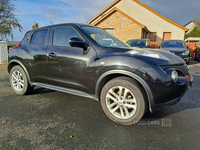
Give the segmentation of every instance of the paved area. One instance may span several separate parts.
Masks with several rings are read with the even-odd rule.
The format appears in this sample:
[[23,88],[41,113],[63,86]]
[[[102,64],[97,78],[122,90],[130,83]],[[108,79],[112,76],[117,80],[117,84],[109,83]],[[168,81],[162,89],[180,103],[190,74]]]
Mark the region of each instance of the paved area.
[[127,126],[118,125],[110,120],[104,113],[99,102],[89,99],[68,94],[54,91],[37,87],[35,89],[31,95],[23,96],[17,96],[12,90],[9,84],[6,66],[0,66],[0,150],[9,149],[21,150],[28,149],[48,150],[51,149],[67,149],[71,150],[78,149],[127,149],[148,149],[152,150],[171,149],[177,149],[186,150],[191,149],[195,150],[200,148],[200,61],[191,61],[189,67],[194,77],[194,85],[181,100],[180,102],[173,106],[169,106],[159,110],[152,114],[147,113],[141,121],[137,125]]

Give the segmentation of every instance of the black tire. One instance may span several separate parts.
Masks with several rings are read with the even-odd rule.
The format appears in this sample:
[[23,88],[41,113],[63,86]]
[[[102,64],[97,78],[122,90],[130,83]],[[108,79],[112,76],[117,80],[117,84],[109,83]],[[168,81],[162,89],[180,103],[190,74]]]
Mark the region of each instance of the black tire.
[[101,95],[101,105],[106,115],[112,120],[120,124],[127,125],[131,125],[137,123],[143,116],[145,112],[146,108],[146,102],[143,93],[142,89],[141,89],[139,84],[134,80],[130,78],[126,77],[119,77],[113,79],[107,83],[105,85],[102,90]]
[[194,50],[193,56],[193,60],[197,60],[195,51]]
[[22,68],[18,65],[16,66],[14,66],[11,70],[9,76],[10,84],[15,93],[19,95],[23,95],[31,93],[34,87],[35,86],[31,86],[28,81],[26,74]]

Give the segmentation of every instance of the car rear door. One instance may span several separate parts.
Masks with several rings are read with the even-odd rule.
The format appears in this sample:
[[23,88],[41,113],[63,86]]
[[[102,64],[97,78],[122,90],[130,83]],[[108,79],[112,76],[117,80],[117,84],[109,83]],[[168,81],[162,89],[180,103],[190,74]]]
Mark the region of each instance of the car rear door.
[[51,29],[52,31],[52,36],[51,34],[52,39],[50,39],[51,43],[48,47],[47,50],[47,71],[48,75],[47,77],[51,85],[54,85],[82,91],[90,93],[94,90],[94,70],[95,62],[93,61],[96,56],[96,52],[95,51],[91,46],[89,50],[85,51],[84,52],[83,48],[71,47],[69,44],[69,40],[73,37],[78,37],[84,39],[75,27],[71,26],[65,26],[61,27],[56,27]]
[[[29,43],[28,44],[25,48],[28,53],[23,55],[24,58],[27,63],[26,65],[31,79],[31,81],[36,82],[45,82],[46,76],[47,76],[46,65],[46,55],[47,45],[48,29],[40,29],[42,30],[37,30],[32,33],[28,39]],[[31,57],[31,58],[29,57],[30,55]]]

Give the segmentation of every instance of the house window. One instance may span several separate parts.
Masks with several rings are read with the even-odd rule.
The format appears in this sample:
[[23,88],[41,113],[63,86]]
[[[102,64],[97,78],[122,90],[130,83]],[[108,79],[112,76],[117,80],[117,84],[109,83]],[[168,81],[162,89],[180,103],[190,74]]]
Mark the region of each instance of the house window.
[[150,32],[149,34],[149,38],[151,42],[156,42],[156,32]]
[[170,40],[171,38],[171,32],[164,32],[163,35],[163,41],[166,40]]
[[114,35],[114,29],[104,29],[105,31],[113,35]]

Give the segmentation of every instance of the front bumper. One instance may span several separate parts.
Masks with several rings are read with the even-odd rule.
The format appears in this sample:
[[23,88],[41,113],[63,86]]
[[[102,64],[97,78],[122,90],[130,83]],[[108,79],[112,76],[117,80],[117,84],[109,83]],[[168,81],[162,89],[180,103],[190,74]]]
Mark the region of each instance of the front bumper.
[[189,59],[191,58],[187,57],[182,59],[188,64],[189,63]]
[[[185,94],[188,89],[192,87],[193,81],[193,77],[185,64],[174,64],[158,65],[154,65],[153,67],[148,64],[146,64],[140,68],[141,73],[140,73],[143,78],[143,79],[148,85],[150,89],[152,94],[152,98],[150,99],[149,100],[149,108],[151,112],[152,112],[164,106],[175,104],[179,101],[180,101],[181,97]],[[180,78],[180,82],[176,82],[176,83],[172,80],[171,73],[174,70],[178,71],[179,76]]]
[[187,90],[180,96],[176,98],[171,100],[164,103],[156,104],[151,105],[151,112],[154,112],[159,109],[167,106],[174,105],[180,101],[181,99],[185,94],[188,89],[192,87],[193,83],[193,77],[190,73],[190,78],[188,84],[189,82]]
[[190,56],[191,55],[184,55],[174,54],[180,57],[187,63],[189,62]]
[[181,99],[185,94],[184,92],[184,94],[174,99],[164,103],[160,104],[155,104],[151,106],[151,111],[152,113],[159,109],[167,106],[174,105],[180,101]]

